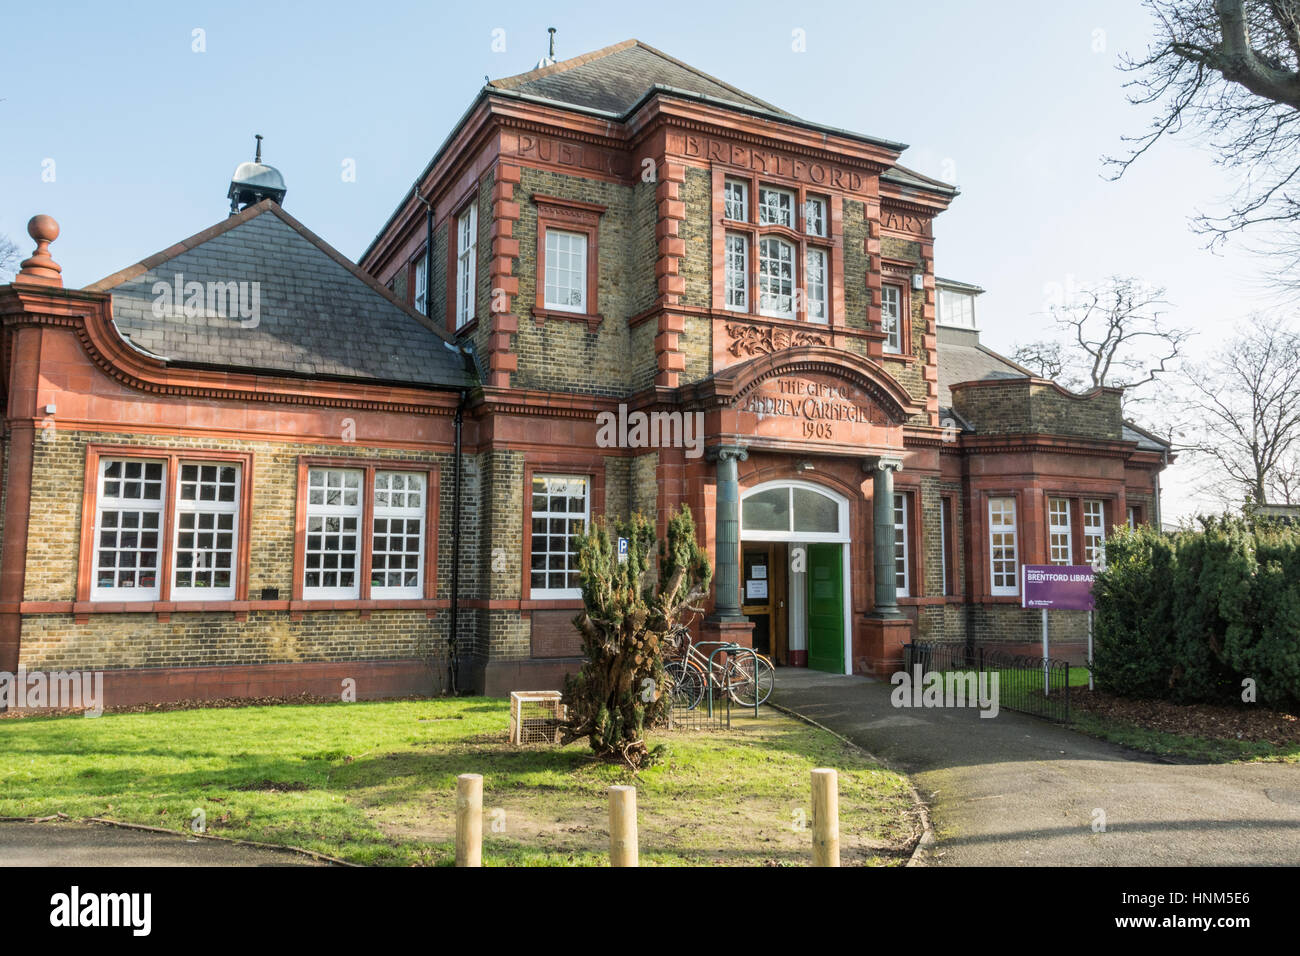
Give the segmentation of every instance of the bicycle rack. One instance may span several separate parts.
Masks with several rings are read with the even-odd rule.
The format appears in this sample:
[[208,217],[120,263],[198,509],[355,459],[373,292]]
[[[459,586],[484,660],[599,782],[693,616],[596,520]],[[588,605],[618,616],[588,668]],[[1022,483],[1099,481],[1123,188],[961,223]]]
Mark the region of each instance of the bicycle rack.
[[759,674],[757,662],[757,655],[753,649],[731,642],[702,641],[694,643],[697,648],[705,646],[715,646],[715,650],[708,655],[708,715],[711,719],[713,715],[713,691],[714,687],[713,672],[714,658],[720,653],[737,654],[743,652],[749,654],[753,662],[754,688],[754,717],[759,717]]

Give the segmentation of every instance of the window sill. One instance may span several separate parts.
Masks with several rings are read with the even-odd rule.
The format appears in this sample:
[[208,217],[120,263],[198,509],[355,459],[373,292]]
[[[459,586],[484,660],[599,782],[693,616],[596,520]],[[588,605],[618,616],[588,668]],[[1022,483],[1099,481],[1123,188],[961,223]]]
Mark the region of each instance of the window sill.
[[946,596],[940,595],[932,595],[928,596],[897,596],[896,601],[899,606],[917,607],[942,605],[948,603],[950,599]]
[[268,600],[182,601],[128,601],[24,602],[18,607],[21,614],[74,614],[78,623],[86,623],[91,615],[138,613],[154,613],[162,623],[168,621],[173,613],[232,613],[238,621],[246,620],[249,611],[289,612],[296,620],[306,611],[359,611],[364,619],[374,610],[426,610],[430,616],[449,605],[446,599],[341,599],[337,600]]
[[575,312],[539,307],[535,307],[530,311],[537,326],[542,327],[547,319],[555,319],[576,322],[582,322],[586,324],[589,332],[595,333],[603,321],[603,315],[597,313]]
[[912,353],[904,353],[884,351],[882,355],[882,360],[889,361],[897,361],[908,365],[913,364],[917,361],[917,356]]

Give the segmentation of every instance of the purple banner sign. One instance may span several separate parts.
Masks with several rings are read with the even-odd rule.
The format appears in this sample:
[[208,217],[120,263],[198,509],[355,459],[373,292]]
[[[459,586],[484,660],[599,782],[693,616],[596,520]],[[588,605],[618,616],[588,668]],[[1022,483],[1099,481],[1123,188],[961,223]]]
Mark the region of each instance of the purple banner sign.
[[1092,591],[1095,570],[1091,565],[1023,565],[1022,606],[1026,608],[1045,609],[1093,610],[1094,606]]

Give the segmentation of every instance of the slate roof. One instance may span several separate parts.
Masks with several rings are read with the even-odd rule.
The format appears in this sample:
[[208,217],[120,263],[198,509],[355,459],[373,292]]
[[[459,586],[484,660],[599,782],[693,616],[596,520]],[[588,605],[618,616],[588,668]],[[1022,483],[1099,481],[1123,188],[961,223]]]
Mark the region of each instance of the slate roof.
[[882,179],[893,182],[905,188],[918,189],[931,192],[938,191],[956,196],[960,192],[955,186],[922,174],[897,163],[882,174]]
[[1028,377],[1026,371],[1008,359],[978,343],[976,335],[969,335],[970,344],[941,339],[937,343],[937,372],[938,396],[942,417],[953,417],[951,385],[963,382],[990,379],[1011,379]]
[[1124,421],[1122,425],[1122,432],[1123,440],[1137,442],[1139,450],[1159,452],[1169,450],[1172,445],[1145,431],[1129,421]]
[[635,39],[630,39],[608,47],[510,77],[489,81],[488,88],[511,90],[560,102],[622,115],[627,112],[653,87],[657,85],[694,93],[793,118],[791,114]]
[[[171,364],[441,388],[461,388],[473,385],[462,355],[445,332],[395,299],[392,294],[269,199],[87,288],[112,293],[114,326],[134,347]],[[204,283],[205,306],[201,314],[187,318],[183,310],[158,315],[158,307],[172,299],[154,292],[155,282],[173,287],[179,274],[183,283]],[[257,316],[245,319],[233,305],[208,309],[207,283],[246,283],[244,305],[252,306],[253,284],[257,283]]]
[[[593,113],[611,121],[625,121],[635,106],[654,91],[696,97],[815,131],[870,142],[899,154],[907,149],[905,144],[806,120],[633,38],[610,46],[512,76],[487,81],[479,95],[456,124],[361,256],[365,262],[473,115],[478,104],[488,95],[532,97],[563,107]],[[957,196],[956,187],[931,178],[897,164],[881,175],[903,189]]]

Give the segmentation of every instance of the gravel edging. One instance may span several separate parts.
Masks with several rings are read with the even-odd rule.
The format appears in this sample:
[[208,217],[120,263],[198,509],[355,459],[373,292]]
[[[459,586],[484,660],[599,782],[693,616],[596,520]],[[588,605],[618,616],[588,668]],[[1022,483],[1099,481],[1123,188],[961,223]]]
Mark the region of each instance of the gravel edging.
[[900,775],[906,781],[916,809],[922,822],[922,833],[905,866],[909,867],[926,866],[924,854],[936,841],[936,836],[932,826],[928,805],[924,802],[908,774],[894,767],[843,735],[792,709],[768,700],[764,705],[795,718],[836,738],[892,772]]

